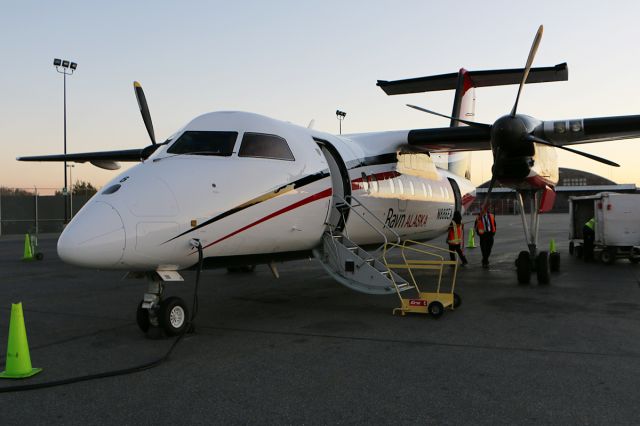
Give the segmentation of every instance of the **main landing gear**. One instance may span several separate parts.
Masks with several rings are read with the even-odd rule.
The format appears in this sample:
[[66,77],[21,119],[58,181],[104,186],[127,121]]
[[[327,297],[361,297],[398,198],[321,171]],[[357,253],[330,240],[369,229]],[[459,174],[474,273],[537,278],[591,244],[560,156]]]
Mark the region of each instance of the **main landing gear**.
[[[558,252],[551,253],[544,251],[537,252],[537,242],[539,223],[539,215],[541,204],[541,195],[544,191],[539,190],[535,191],[517,191],[517,199],[520,210],[525,236],[529,250],[520,252],[515,262],[518,281],[521,284],[529,284],[531,279],[531,275],[535,272],[538,284],[543,285],[549,284],[551,279],[551,272],[557,272],[560,268],[560,257]],[[523,195],[530,192],[530,206],[529,223],[527,220],[524,207]]]
[[157,273],[151,273],[147,275],[150,280],[148,289],[138,307],[136,314],[136,321],[141,331],[151,337],[161,337],[163,333],[168,336],[175,336],[181,334],[187,326],[190,313],[186,303],[183,299],[174,296],[163,299],[164,283]]

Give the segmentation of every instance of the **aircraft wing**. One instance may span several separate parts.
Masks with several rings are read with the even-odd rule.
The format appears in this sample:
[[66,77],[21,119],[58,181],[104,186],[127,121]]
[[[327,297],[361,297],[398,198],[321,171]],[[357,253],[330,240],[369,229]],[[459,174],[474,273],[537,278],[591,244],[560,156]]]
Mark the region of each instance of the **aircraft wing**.
[[490,129],[476,127],[462,126],[460,127],[453,127],[410,130],[408,136],[408,144],[414,146],[422,148],[432,152],[474,151],[479,150],[487,150],[491,149],[490,142]]
[[144,149],[130,149],[128,150],[123,150],[65,154],[50,155],[34,156],[18,157],[17,161],[34,161],[57,162],[63,161],[80,163],[89,162],[98,167],[113,170],[120,168],[118,162],[138,162],[145,157]]
[[608,141],[633,138],[640,138],[640,115],[631,115],[627,116],[619,116],[564,120],[546,121],[534,132],[535,135],[552,142],[558,146]]

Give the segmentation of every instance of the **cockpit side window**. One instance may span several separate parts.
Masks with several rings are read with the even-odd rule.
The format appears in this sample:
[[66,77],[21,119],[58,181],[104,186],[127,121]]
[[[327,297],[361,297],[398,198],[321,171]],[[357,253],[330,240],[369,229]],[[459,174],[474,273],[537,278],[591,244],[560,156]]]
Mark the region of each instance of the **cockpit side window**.
[[233,150],[238,134],[237,132],[223,131],[186,131],[168,148],[167,153],[172,154],[207,155],[220,156],[230,156],[233,152]]
[[242,140],[238,155],[240,157],[250,157],[294,161],[295,159],[285,139],[275,135],[256,133],[245,133]]

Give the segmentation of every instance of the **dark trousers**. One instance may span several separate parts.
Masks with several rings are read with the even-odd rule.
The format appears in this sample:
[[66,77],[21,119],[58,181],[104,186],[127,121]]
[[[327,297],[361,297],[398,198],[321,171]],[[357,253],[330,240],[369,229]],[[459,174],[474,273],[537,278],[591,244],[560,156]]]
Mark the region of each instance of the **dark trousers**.
[[[462,264],[466,264],[467,260],[462,251],[462,246],[459,244],[453,245],[449,244],[449,250],[457,253],[459,257],[462,262]],[[454,253],[450,253],[450,260],[454,261],[455,259],[456,261],[455,255]]]
[[583,257],[585,261],[594,261],[594,246],[595,234],[593,230],[586,226],[583,229],[584,244],[583,245]]
[[491,252],[494,241],[494,233],[485,233],[480,236],[480,245],[482,256],[482,265],[488,265]]

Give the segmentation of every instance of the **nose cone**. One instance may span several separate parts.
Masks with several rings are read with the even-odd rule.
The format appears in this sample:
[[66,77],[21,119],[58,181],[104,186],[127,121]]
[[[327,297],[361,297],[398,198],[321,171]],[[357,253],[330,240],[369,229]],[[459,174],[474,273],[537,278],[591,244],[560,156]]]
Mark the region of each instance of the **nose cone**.
[[65,262],[79,266],[97,268],[114,266],[122,257],[125,249],[125,231],[122,219],[116,210],[108,203],[98,201],[87,204],[67,226],[58,240],[57,249],[59,257]]

